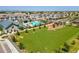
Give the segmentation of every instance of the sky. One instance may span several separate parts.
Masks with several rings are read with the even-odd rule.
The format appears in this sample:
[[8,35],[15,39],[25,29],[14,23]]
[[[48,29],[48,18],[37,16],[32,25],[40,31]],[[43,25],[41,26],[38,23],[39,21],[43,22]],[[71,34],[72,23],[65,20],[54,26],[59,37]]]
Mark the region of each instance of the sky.
[[0,11],[79,11],[79,6],[0,6]]

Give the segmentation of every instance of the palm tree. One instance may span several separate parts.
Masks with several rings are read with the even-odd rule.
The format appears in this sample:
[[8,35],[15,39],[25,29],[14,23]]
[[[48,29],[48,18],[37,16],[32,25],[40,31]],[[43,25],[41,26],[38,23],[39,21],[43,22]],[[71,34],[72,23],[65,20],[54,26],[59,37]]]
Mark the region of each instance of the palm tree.
[[18,20],[19,22],[19,26],[22,31],[24,29],[23,24],[23,18],[18,17],[20,18]]

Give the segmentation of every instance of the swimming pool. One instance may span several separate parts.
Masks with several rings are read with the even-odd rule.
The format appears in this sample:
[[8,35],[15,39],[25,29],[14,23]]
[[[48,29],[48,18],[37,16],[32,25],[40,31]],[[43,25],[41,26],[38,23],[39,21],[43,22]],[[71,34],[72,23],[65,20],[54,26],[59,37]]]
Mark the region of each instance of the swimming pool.
[[31,22],[32,26],[38,26],[42,23],[39,21],[33,21]]

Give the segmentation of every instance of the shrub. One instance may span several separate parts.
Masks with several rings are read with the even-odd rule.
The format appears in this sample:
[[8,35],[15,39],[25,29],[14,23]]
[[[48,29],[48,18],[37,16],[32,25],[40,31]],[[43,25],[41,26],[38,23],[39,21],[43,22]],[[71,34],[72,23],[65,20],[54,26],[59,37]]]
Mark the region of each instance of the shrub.
[[3,30],[1,26],[0,29],[1,32]]
[[62,49],[59,48],[55,50],[56,53],[60,53],[60,50]]
[[46,25],[44,25],[44,28],[46,28]]
[[74,45],[76,45],[74,44],[76,43],[74,39],[71,44]]
[[79,36],[77,38],[79,41]]
[[35,31],[34,27],[33,30],[34,31]]
[[48,21],[49,20],[42,20],[40,21],[46,24]]
[[40,29],[41,29],[40,25],[39,28]]
[[28,33],[28,30],[26,28],[25,32]]
[[70,51],[66,48],[62,48],[62,51],[66,52]]
[[19,47],[20,49],[24,49],[25,48],[23,44],[21,43],[19,43]]
[[66,52],[68,52],[70,49],[70,45],[68,43],[64,43],[64,48],[62,49]]

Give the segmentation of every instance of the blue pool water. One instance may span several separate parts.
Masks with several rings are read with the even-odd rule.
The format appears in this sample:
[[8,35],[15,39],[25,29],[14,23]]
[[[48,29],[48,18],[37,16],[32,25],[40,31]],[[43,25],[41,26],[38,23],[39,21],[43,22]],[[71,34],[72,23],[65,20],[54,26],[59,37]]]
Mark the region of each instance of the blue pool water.
[[42,23],[38,21],[37,21],[33,21],[30,23],[34,26],[38,26]]

